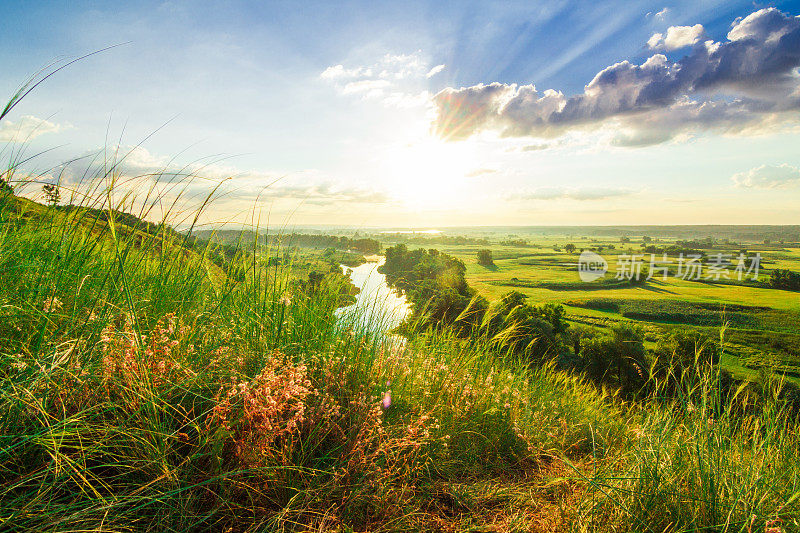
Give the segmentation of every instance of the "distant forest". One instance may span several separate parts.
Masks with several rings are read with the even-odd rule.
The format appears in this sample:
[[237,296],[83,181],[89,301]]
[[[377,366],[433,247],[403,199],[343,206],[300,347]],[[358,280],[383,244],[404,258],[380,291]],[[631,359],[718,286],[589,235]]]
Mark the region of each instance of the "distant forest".
[[[370,239],[384,243],[401,243],[427,245],[485,245],[495,242],[506,245],[526,246],[529,238],[538,236],[626,237],[636,240],[646,236],[652,239],[671,239],[683,241],[687,244],[697,244],[708,240],[718,243],[729,241],[738,243],[781,244],[800,243],[800,225],[633,225],[629,226],[479,226],[442,228],[439,234],[394,232],[381,228],[361,228],[357,230],[344,228],[323,228],[303,227],[301,231],[281,234],[282,241],[287,244],[289,236],[297,236],[293,244],[300,246],[326,247],[339,245],[312,244],[316,236],[344,236],[353,240]],[[210,230],[193,231],[193,235],[206,241],[213,232],[218,242],[235,241],[241,237],[251,241],[256,236],[254,231],[225,229],[214,232]],[[270,240],[282,232],[277,231],[268,233]],[[265,232],[259,232],[262,238]],[[698,249],[703,246],[691,246]]]

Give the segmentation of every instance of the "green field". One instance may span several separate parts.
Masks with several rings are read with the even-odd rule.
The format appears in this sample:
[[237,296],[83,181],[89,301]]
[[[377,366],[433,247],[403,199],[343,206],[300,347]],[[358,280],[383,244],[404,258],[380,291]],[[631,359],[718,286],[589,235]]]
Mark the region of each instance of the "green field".
[[[800,272],[800,244],[791,243],[786,246],[760,243],[718,244],[703,251],[709,259],[719,253],[732,255],[734,264],[728,269],[730,280],[685,280],[675,276],[677,258],[672,256],[669,276],[664,281],[660,273],[640,286],[614,281],[619,268],[618,254],[643,254],[641,237],[622,244],[618,237],[550,235],[529,237],[527,247],[496,244],[500,239],[486,234],[492,244],[430,245],[465,262],[467,282],[481,295],[493,302],[512,289],[525,294],[531,303],[553,303],[565,305],[569,321],[603,327],[622,321],[635,321],[651,331],[662,332],[679,325],[698,328],[711,333],[726,325],[727,352],[721,364],[739,377],[754,376],[761,367],[784,371],[789,379],[800,382],[795,366],[800,364],[800,293],[769,288],[770,271],[777,268]],[[577,265],[581,249],[602,247],[601,255],[608,261],[608,273],[600,280],[590,283],[580,282]],[[738,282],[734,269],[740,248],[746,250],[749,257],[759,252],[761,258],[758,281]],[[495,265],[487,267],[477,263],[477,251],[485,248],[492,250]],[[569,242],[578,248],[571,254],[563,250]],[[676,241],[662,238],[657,244],[665,246]],[[642,261],[647,268],[651,256],[646,253]],[[706,264],[701,277],[706,278]]]

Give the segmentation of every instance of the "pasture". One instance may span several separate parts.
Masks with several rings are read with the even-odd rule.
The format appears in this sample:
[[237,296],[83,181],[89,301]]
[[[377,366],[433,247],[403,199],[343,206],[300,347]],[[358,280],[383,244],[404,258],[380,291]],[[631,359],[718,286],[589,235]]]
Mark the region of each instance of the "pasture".
[[[677,326],[697,328],[712,332],[726,325],[726,353],[722,361],[724,367],[740,377],[753,376],[763,367],[778,371],[800,383],[800,326],[800,293],[769,288],[771,271],[777,268],[800,272],[800,247],[797,243],[779,244],[735,243],[723,242],[702,250],[705,255],[700,280],[677,278],[677,256],[669,256],[668,276],[664,281],[661,270],[644,283],[636,285],[615,280],[616,274],[628,267],[620,263],[620,254],[643,254],[643,273],[649,269],[650,255],[642,252],[645,244],[640,236],[623,243],[619,237],[596,237],[568,235],[543,235],[530,237],[526,246],[512,246],[499,244],[431,245],[465,262],[467,283],[491,302],[512,290],[522,292],[532,304],[551,303],[564,305],[570,322],[605,327],[621,321],[633,321],[643,326],[646,331],[663,332]],[[582,249],[600,250],[600,255],[609,263],[605,277],[590,283],[580,281],[577,263]],[[748,273],[740,282],[734,269],[740,250],[746,250],[746,257],[761,254],[757,281]],[[732,263],[719,280],[707,279],[709,264],[719,254],[732,255]],[[490,266],[477,264],[477,250],[491,248],[494,264]],[[675,245],[677,241],[663,238],[652,243],[661,247]],[[571,242],[576,248],[573,253],[564,249]]]

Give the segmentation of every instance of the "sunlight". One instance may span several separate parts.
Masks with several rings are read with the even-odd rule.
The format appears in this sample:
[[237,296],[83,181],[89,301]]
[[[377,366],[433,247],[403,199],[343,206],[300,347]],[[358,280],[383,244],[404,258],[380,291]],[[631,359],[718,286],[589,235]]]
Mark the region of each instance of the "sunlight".
[[594,531],[800,533],[800,113],[800,2],[742,0],[419,2],[204,2],[131,1],[121,9],[113,2],[5,2],[2,14],[14,23],[0,38],[0,244],[0,472],[0,531]]
[[427,210],[450,207],[457,204],[462,197],[464,182],[470,170],[474,167],[475,153],[468,142],[449,143],[432,136],[428,136],[420,141],[397,146],[387,153],[385,158],[387,182],[390,193],[409,208],[416,210]]

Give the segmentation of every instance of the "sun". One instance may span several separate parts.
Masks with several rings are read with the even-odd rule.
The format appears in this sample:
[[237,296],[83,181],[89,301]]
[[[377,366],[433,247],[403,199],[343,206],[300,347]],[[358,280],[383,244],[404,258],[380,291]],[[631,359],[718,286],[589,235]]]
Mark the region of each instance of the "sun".
[[396,146],[386,154],[385,162],[387,184],[390,194],[410,209],[421,211],[444,209],[458,205],[464,194],[464,185],[467,175],[474,166],[475,153],[468,142],[447,142],[430,135],[417,141]]

